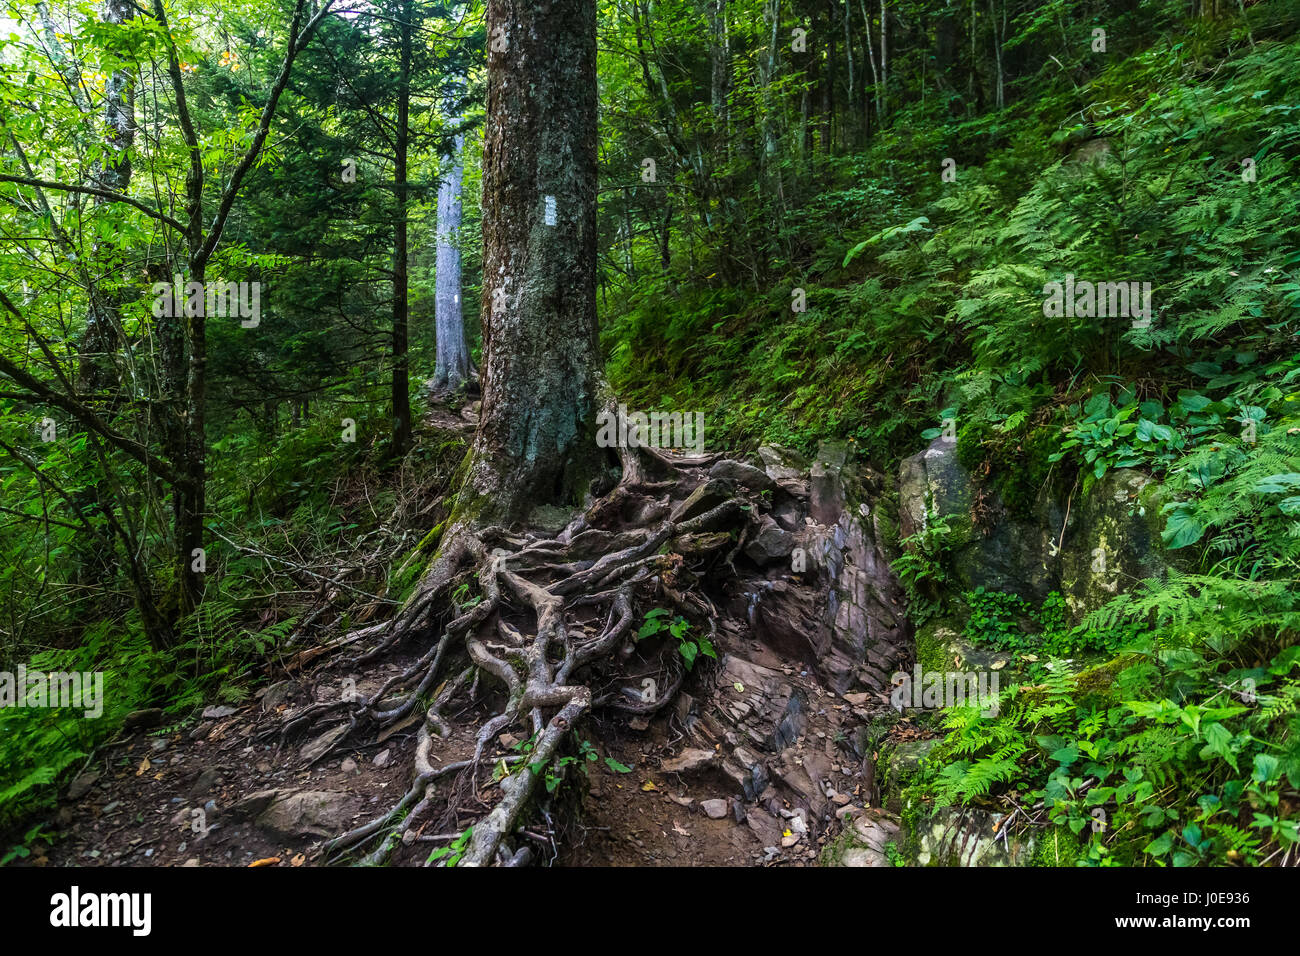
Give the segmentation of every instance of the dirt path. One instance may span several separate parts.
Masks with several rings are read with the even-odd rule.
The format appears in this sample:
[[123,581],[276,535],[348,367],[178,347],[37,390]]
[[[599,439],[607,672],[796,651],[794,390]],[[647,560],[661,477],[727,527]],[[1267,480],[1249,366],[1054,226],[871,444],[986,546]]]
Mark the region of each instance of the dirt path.
[[[841,473],[842,458],[829,470],[817,461],[809,472],[785,461],[767,464],[775,493],[743,555],[725,574],[697,582],[717,609],[714,661],[702,656],[670,703],[646,717],[600,708],[577,727],[578,763],[529,816],[520,833],[538,863],[571,866],[734,866],[811,864],[840,829],[844,815],[872,800],[865,727],[888,704],[884,673],[907,658],[910,635],[887,564],[858,500],[866,492]],[[141,714],[117,742],[102,748],[62,800],[51,824],[59,838],[28,860],[31,865],[321,865],[323,841],[381,815],[410,787],[418,718],[390,725],[371,743],[345,725],[281,740],[281,730],[293,715],[352,693],[369,698],[390,678],[405,671],[428,649],[408,640],[377,662],[351,674],[334,654],[307,647],[296,659],[302,666],[280,674],[241,707],[212,707],[183,727],[159,728],[160,712]],[[418,866],[499,801],[495,774],[407,833],[391,862]],[[447,715],[453,733],[436,741],[430,757],[435,768],[469,758],[474,750],[474,730],[497,706],[484,691]],[[624,647],[625,694],[634,699],[644,686],[635,676],[662,664],[662,640],[648,639]],[[482,758],[484,768],[518,758],[524,745],[517,730],[496,736]],[[702,477],[682,498],[700,490]]]

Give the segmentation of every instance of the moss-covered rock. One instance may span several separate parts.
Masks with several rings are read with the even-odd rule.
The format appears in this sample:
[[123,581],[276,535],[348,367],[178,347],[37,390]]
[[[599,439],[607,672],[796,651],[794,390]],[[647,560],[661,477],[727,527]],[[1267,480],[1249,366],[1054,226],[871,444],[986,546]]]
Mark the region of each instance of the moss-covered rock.
[[960,808],[950,807],[938,811],[923,823],[918,834],[917,864],[924,866],[955,866],[974,867],[1027,866],[1035,861],[1037,838],[1032,828],[1021,831],[1004,830],[1003,826],[1008,822],[1008,814],[975,808]]

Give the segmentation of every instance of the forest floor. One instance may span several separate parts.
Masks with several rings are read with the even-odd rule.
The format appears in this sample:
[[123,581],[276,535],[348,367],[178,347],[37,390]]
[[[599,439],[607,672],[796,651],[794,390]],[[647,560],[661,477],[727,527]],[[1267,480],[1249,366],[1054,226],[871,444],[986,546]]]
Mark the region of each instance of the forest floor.
[[[52,823],[59,836],[52,846],[37,845],[29,865],[82,866],[90,865],[175,866],[321,865],[321,841],[378,814],[409,786],[415,728],[402,728],[371,745],[345,748],[313,766],[304,766],[304,749],[258,739],[265,730],[278,731],[283,713],[312,694],[312,684],[291,679],[269,686],[259,699],[242,708],[215,707],[192,728],[135,728],[104,748],[61,801]],[[805,865],[813,862],[832,827],[777,855],[764,849],[781,841],[776,815],[751,807],[742,822],[736,819],[737,787],[715,764],[679,773],[664,767],[689,744],[675,709],[637,731],[621,718],[588,721],[587,731],[600,753],[632,769],[631,773],[615,772],[602,761],[588,763],[586,783],[566,820],[535,821],[524,828],[538,839],[540,862],[564,866],[692,866]],[[822,750],[837,725],[821,717],[789,749],[798,755]],[[437,755],[444,763],[466,758],[474,749],[473,727],[465,726],[441,743]],[[379,666],[359,685],[361,691],[406,667],[410,660],[395,658]],[[856,765],[837,791],[860,804],[860,781]],[[270,793],[306,796],[267,817]],[[430,847],[401,848],[394,863],[420,863]],[[718,800],[727,806],[723,817],[711,818],[704,808],[719,812]],[[510,735],[494,756],[509,754]],[[802,678],[815,697],[816,681]],[[782,661],[767,661],[779,671]]]
[[[774,569],[744,568],[740,574],[701,583],[717,598],[716,660],[701,659],[670,704],[645,717],[599,708],[577,728],[593,750],[552,799],[544,799],[521,827],[538,863],[566,866],[711,866],[810,865],[853,812],[871,804],[870,754],[854,752],[854,731],[887,706],[884,695],[836,695],[819,680],[815,668],[757,640],[744,611]],[[239,706],[211,706],[185,725],[165,727],[163,711],[139,712],[116,739],[101,747],[63,795],[51,822],[52,844],[36,843],[28,865],[305,866],[327,864],[324,841],[386,813],[410,787],[420,710],[367,739],[349,724],[287,736],[282,732],[294,716],[353,692],[367,698],[413,665],[424,651],[411,639],[357,669],[336,652],[345,642],[325,634],[323,642],[275,664],[257,695]],[[495,775],[455,801],[455,809],[424,822],[392,855],[394,865],[419,865],[490,809],[500,796]],[[493,713],[492,693],[486,688],[446,714],[452,732],[437,741],[430,756],[436,768],[473,757],[478,726]],[[621,671],[636,687],[639,673],[654,673],[656,657],[641,644],[628,644]],[[520,755],[518,729],[497,736],[482,757],[485,767]],[[472,416],[435,408],[430,424],[449,430],[472,430]],[[701,474],[673,495],[684,497],[704,482]],[[815,581],[793,581],[792,587],[816,590]]]

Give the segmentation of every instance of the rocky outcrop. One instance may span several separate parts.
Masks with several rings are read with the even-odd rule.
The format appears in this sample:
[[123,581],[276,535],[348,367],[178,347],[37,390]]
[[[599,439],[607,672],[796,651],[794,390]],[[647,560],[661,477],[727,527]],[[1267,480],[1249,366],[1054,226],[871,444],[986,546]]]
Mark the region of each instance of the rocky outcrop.
[[740,484],[760,494],[754,505],[761,513],[731,556],[740,571],[739,586],[719,620],[718,647],[724,650],[707,693],[687,705],[687,738],[679,755],[664,762],[663,769],[712,781],[731,794],[731,812],[756,835],[769,859],[788,853],[811,854],[812,834],[835,824],[835,811],[860,798],[864,754],[855,747],[855,728],[875,709],[887,707],[890,674],[911,661],[911,637],[901,588],[890,566],[885,520],[876,512],[884,490],[881,476],[851,466],[845,447],[828,445],[810,462],[775,446],[761,448],[762,471],[739,462],[717,462],[709,479],[676,509],[703,513],[724,484]]
[[[945,544],[957,588],[1008,591],[1038,603],[1054,590],[1062,593],[1076,617],[1095,609],[1142,578],[1164,574],[1168,563],[1158,544],[1158,487],[1146,474],[1130,468],[1108,472],[1083,495],[1067,503],[1041,492],[1028,518],[1011,517],[991,490],[979,487],[957,459],[955,439],[939,437],[922,451],[904,460],[900,476],[900,536],[906,538],[942,522],[948,526]],[[994,517],[978,526],[972,516],[977,506]]]

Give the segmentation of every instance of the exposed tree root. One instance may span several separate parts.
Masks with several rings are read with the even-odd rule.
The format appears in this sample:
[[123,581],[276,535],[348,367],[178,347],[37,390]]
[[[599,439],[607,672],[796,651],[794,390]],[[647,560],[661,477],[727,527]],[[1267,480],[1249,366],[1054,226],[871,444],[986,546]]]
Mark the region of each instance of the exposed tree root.
[[[627,455],[622,482],[557,535],[516,534],[498,527],[452,526],[424,578],[393,620],[352,633],[374,646],[343,663],[351,667],[375,660],[408,638],[430,641],[424,653],[370,696],[315,705],[296,715],[281,731],[282,738],[324,718],[346,717],[353,725],[381,730],[406,719],[423,701],[428,703],[417,733],[412,786],[390,810],[325,845],[327,858],[357,852],[377,838],[380,843],[361,861],[373,864],[386,862],[399,845],[416,843],[437,802],[442,805],[439,828],[452,825],[481,802],[484,751],[501,733],[521,725],[533,733],[524,753],[495,762],[500,797],[476,822],[458,865],[522,865],[532,857],[529,847],[507,848],[543,778],[559,755],[566,736],[593,707],[647,715],[671,703],[686,674],[673,648],[659,656],[658,694],[629,700],[623,664],[630,653],[637,600],[667,604],[712,630],[716,610],[707,596],[689,590],[691,542],[706,533],[735,532],[742,539],[751,513],[745,489],[733,485],[720,503],[673,512],[672,496],[702,479],[692,473],[717,458],[677,460],[644,449],[642,455]],[[469,710],[491,713],[476,726],[473,757],[435,768],[435,742],[454,731],[445,711],[459,697]],[[477,581],[477,600],[453,602],[452,585],[467,580],[470,569]],[[438,682],[448,661],[459,661],[453,676]]]

